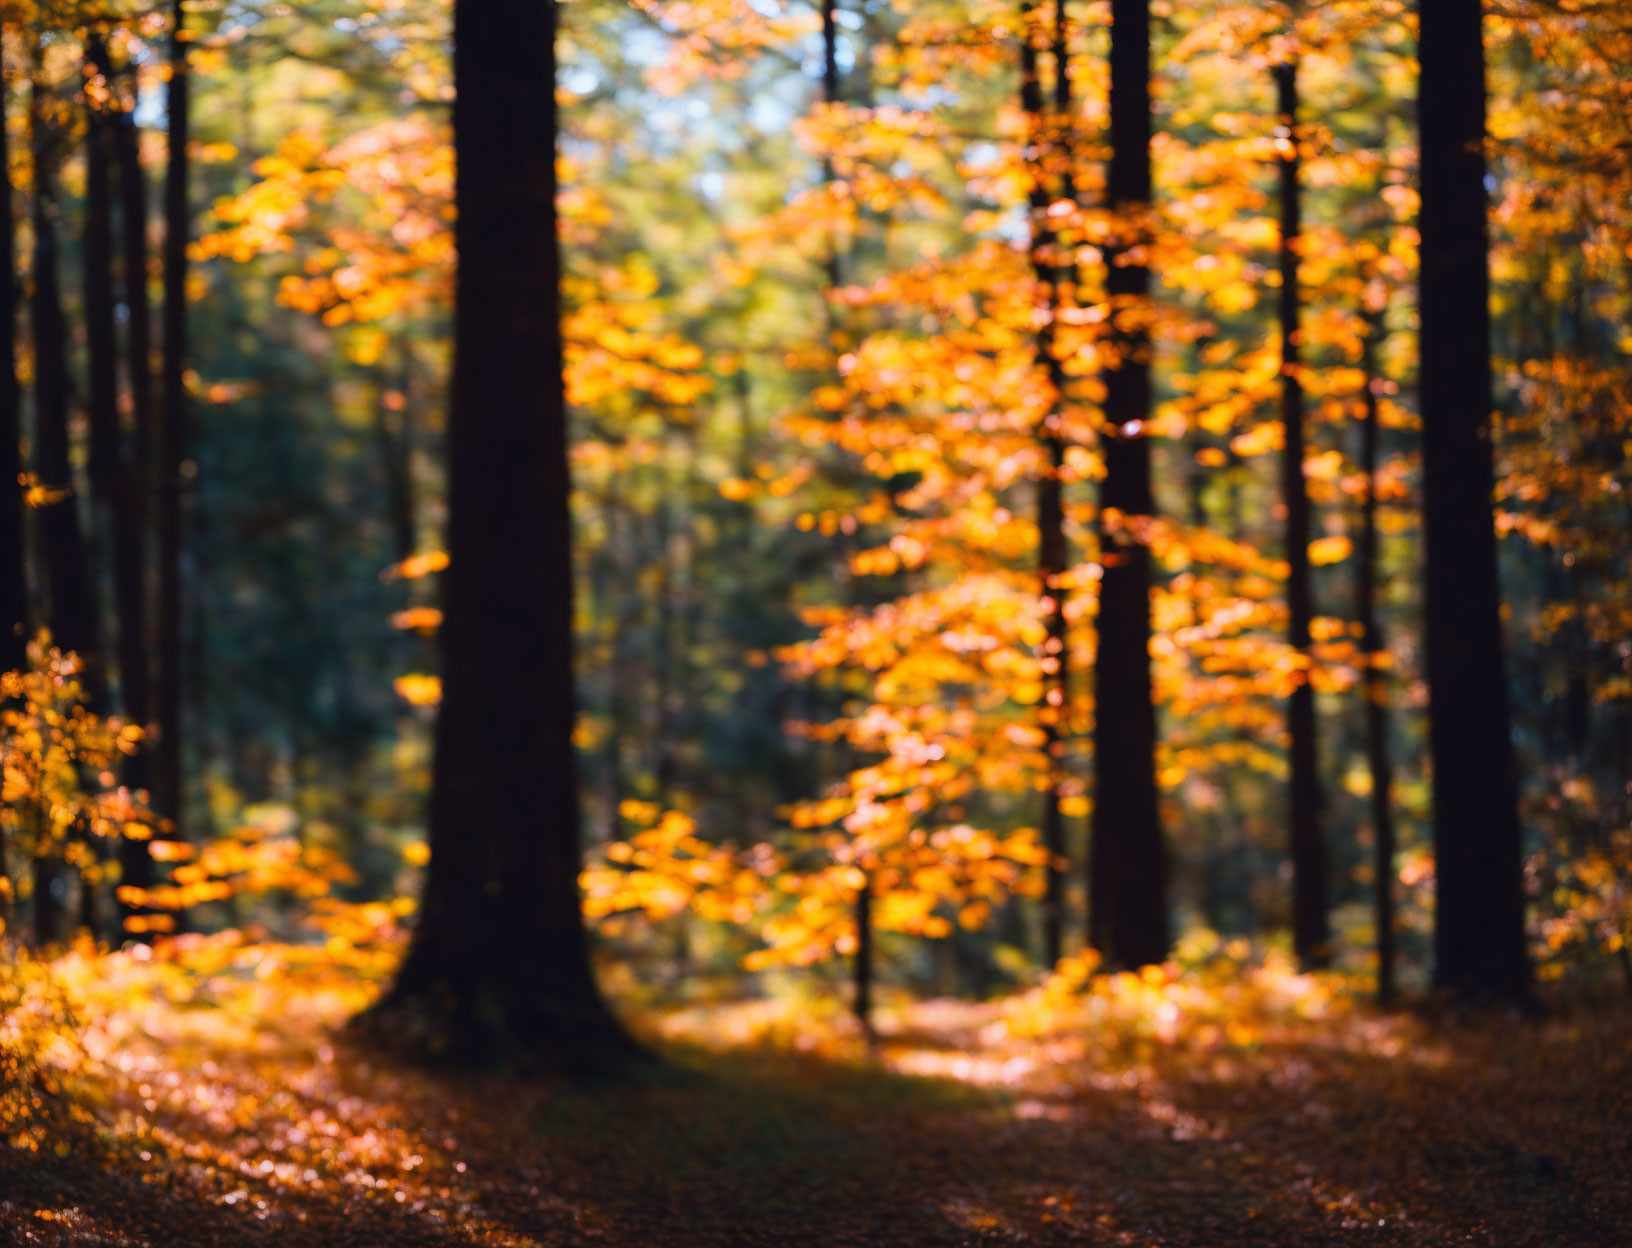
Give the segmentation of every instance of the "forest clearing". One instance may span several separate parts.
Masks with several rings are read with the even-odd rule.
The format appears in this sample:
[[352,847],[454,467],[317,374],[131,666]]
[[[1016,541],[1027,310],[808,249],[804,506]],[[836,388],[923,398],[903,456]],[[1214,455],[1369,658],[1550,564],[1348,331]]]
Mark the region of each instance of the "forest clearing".
[[252,1245],[1488,1244],[1619,1248],[1632,1234],[1632,80],[1632,8],[1614,0],[7,0],[0,8],[0,1239],[143,1248]]

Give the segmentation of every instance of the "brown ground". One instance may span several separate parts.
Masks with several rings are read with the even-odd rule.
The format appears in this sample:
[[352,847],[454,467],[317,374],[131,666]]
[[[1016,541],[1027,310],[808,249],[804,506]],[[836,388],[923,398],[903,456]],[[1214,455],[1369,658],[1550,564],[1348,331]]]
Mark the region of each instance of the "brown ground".
[[695,1048],[684,1035],[719,1037],[730,1012],[676,1016],[669,1048],[694,1074],[669,1085],[587,1088],[422,1074],[379,1065],[320,1028],[320,1015],[225,1025],[207,1010],[154,1007],[137,1027],[89,1037],[95,1071],[72,1086],[81,1112],[49,1129],[37,1151],[0,1148],[0,1242],[176,1248],[523,1245],[553,1246],[1098,1244],[1159,1245],[1632,1245],[1632,1089],[1626,1008],[1546,1020],[1382,1018],[1357,1008],[1228,1040],[1183,1035],[1107,1049],[1064,1035],[1047,1042],[1005,1034],[996,1007],[929,1003],[901,1011],[878,1065],[729,1047]]

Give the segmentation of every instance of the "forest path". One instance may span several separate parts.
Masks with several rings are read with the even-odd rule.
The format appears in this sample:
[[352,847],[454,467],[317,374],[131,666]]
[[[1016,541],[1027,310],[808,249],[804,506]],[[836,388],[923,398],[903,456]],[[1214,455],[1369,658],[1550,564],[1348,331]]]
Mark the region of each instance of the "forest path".
[[899,1013],[875,1064],[742,1048],[687,1049],[682,1037],[730,1034],[730,1009],[676,1017],[677,1055],[696,1075],[668,1086],[579,1088],[482,1076],[432,1076],[377,1064],[325,1032],[321,1007],[258,1018],[154,1005],[137,1031],[89,1040],[104,1050],[80,1096],[91,1112],[60,1123],[38,1154],[0,1148],[0,1243],[232,1248],[540,1246],[1119,1244],[1137,1245],[1526,1244],[1612,1248],[1632,1242],[1632,1087],[1626,1010],[1540,1024],[1441,1024],[1357,1014],[1203,1053],[1185,1045],[1137,1046],[1118,1062],[1074,1059],[1070,1037],[1047,1043],[1008,1037],[997,1007],[931,1001]]

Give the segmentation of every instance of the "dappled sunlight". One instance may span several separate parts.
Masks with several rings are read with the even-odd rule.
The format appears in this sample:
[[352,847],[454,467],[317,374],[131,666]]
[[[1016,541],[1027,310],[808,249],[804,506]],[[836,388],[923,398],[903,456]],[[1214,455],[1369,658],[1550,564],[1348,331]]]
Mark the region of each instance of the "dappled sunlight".
[[[1205,965],[1085,979],[1070,965],[1030,994],[995,1002],[891,999],[881,1011],[874,1057],[843,1010],[794,996],[655,1010],[632,1021],[703,1076],[642,1091],[518,1085],[498,1077],[417,1072],[359,1051],[342,1026],[376,988],[354,972],[338,972],[325,992],[223,960],[210,942],[182,936],[153,948],[101,954],[84,944],[49,962],[20,957],[7,969],[4,1051],[13,1063],[4,1101],[6,1216],[91,1237],[179,1219],[201,1243],[251,1243],[262,1226],[285,1242],[319,1244],[358,1217],[375,1221],[394,1243],[542,1246],[595,1229],[611,1243],[642,1243],[648,1216],[596,1168],[612,1157],[647,1169],[685,1139],[766,1138],[791,1166],[817,1166],[787,1214],[796,1217],[854,1150],[896,1150],[912,1174],[956,1156],[985,1175],[979,1190],[910,1197],[905,1208],[934,1207],[927,1242],[963,1233],[1067,1243],[1141,1224],[1162,1243],[1205,1243],[1176,1228],[1213,1201],[1297,1239],[1369,1226],[1388,1243],[1440,1243],[1441,1219],[1464,1217],[1458,1171],[1443,1160],[1464,1149],[1513,1175],[1510,1195],[1484,1203],[1491,1226],[1518,1226],[1538,1210],[1529,1194],[1557,1181],[1593,1191],[1621,1182],[1609,1161],[1629,1118],[1603,1095],[1626,1084],[1625,1011],[1518,1024],[1498,1038],[1482,1025],[1375,1012],[1334,977],[1299,976],[1285,962]],[[719,1198],[715,1182],[780,1183],[778,1168],[712,1173],[701,1156],[684,1164],[697,1188],[686,1209]],[[45,1147],[82,1196],[62,1208],[14,1160]],[[296,965],[296,950],[268,943],[256,956]]]
[[972,1246],[1613,1248],[1632,1212],[1632,144],[1627,143],[1628,0],[263,0],[4,0],[0,42],[0,1245],[152,1248],[965,1248]]

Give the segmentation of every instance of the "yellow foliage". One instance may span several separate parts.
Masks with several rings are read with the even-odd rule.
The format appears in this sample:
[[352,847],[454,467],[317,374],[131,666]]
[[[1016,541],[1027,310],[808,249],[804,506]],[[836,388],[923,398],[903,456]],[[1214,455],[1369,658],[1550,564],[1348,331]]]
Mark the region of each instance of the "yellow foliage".
[[154,819],[145,806],[146,796],[117,784],[122,759],[140,747],[142,728],[88,711],[78,655],[55,649],[44,631],[28,645],[29,669],[0,675],[0,695],[5,704],[0,713],[0,848],[10,846],[29,858],[52,858],[68,862],[89,878],[99,878],[105,868],[85,844],[91,839],[151,839]]
[[420,673],[411,673],[396,678],[393,682],[393,688],[399,695],[414,706],[434,706],[440,702],[442,693],[441,681],[438,676]]

